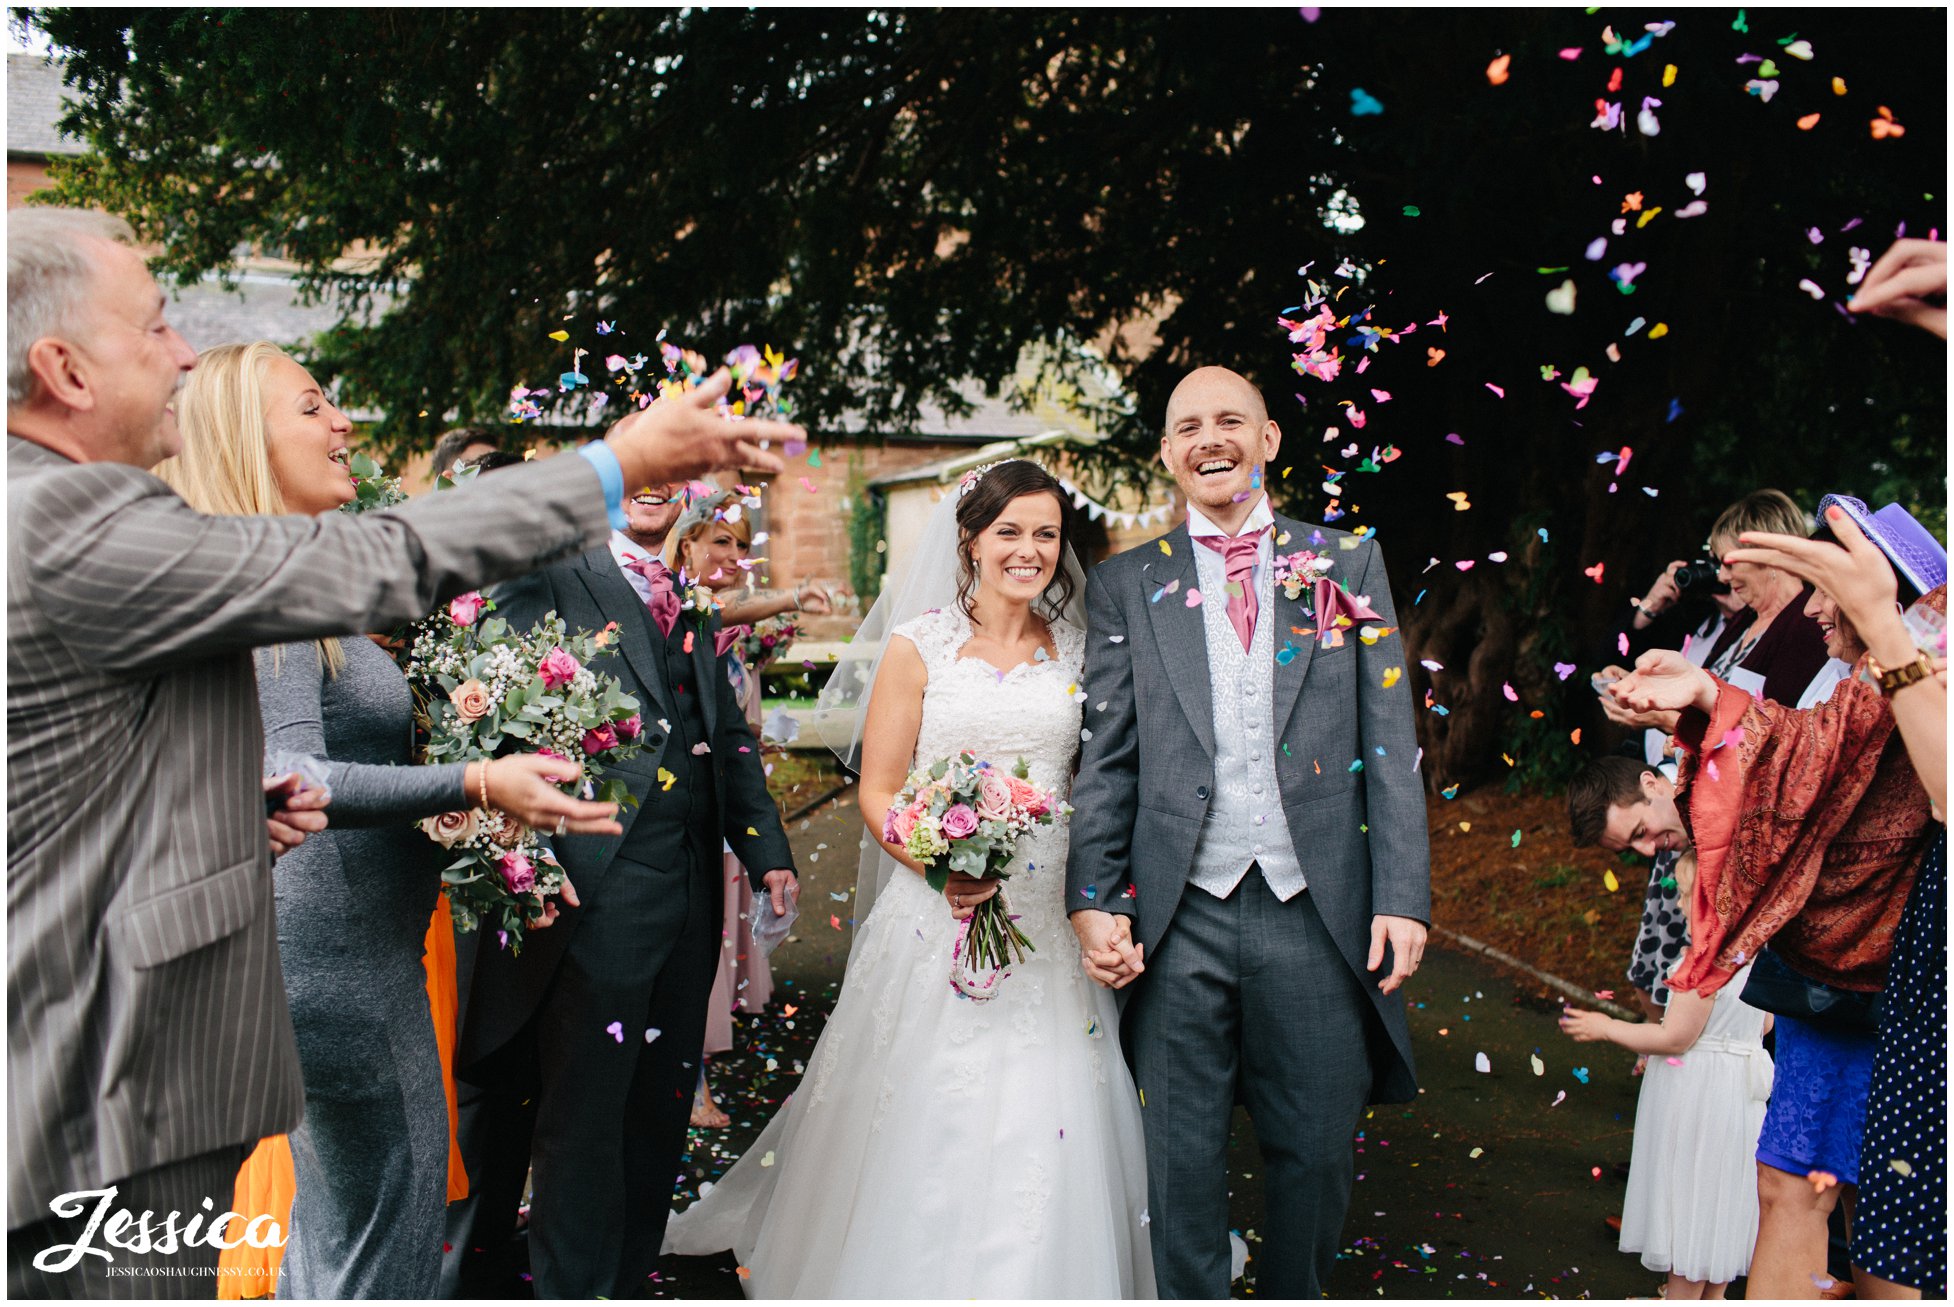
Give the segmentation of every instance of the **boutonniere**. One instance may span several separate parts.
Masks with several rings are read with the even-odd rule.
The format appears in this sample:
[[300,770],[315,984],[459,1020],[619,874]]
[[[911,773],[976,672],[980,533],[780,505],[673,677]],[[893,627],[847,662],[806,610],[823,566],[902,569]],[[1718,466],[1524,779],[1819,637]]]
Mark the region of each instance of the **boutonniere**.
[[679,576],[678,594],[680,599],[680,612],[698,615],[702,623],[720,609],[720,602],[712,589],[687,577],[681,572]]
[[1314,587],[1316,583],[1326,577],[1333,564],[1332,559],[1308,550],[1300,550],[1287,555],[1278,554],[1275,558],[1275,583],[1291,601],[1299,599],[1304,589]]
[[[1310,609],[1315,628],[1312,633],[1326,649],[1343,646],[1345,633],[1365,619],[1380,621],[1380,616],[1369,607],[1368,596],[1354,595],[1327,577],[1334,560],[1304,549],[1276,559],[1276,583],[1290,600],[1300,600],[1305,588],[1311,589]],[[1383,628],[1364,627],[1358,633],[1372,644],[1385,633]]]

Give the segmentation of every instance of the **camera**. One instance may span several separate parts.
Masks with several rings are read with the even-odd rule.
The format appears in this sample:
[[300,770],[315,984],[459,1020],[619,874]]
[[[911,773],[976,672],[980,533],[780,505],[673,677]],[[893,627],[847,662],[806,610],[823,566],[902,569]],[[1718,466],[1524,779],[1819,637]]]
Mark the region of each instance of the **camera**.
[[1715,560],[1707,559],[1697,559],[1676,570],[1673,579],[1678,588],[1684,592],[1694,591],[1708,595],[1729,594],[1729,586],[1718,581],[1717,574],[1721,565]]

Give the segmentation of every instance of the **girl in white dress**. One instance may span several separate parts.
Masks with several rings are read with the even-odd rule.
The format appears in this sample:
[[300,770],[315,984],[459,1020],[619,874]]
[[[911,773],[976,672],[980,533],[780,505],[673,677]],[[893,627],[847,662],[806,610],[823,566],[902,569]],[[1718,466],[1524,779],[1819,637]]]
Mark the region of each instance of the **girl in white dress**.
[[[965,917],[1001,883],[954,876],[939,896],[899,848],[870,840],[856,908],[858,933],[843,989],[798,1090],[724,1180],[669,1224],[665,1251],[698,1255],[732,1248],[748,1271],[744,1288],[756,1298],[1151,1298],[1154,1282],[1145,1224],[1145,1164],[1137,1095],[1119,1048],[1113,994],[1086,979],[1064,904],[1068,826],[1063,819],[1024,835],[1003,893],[1035,951],[1008,969],[986,1002],[972,1001],[951,986],[952,950]],[[869,700],[859,731],[859,802],[866,827],[878,838],[889,803],[911,769],[964,750],[1008,768],[1024,758],[1032,785],[1066,796],[1081,741],[1083,628],[1059,615],[1083,584],[1066,542],[1071,506],[1060,484],[1038,465],[1015,459],[974,472],[940,508],[900,590],[877,604],[856,640],[880,666],[838,669],[822,702],[831,724],[849,701]]]
[[[1744,1003],[1740,996],[1751,967],[1747,965],[1711,998],[1673,989],[1661,1025],[1633,1024],[1569,1007],[1560,1019],[1563,1030],[1577,1041],[1607,1040],[1649,1057],[1639,1097],[1619,1248],[1639,1254],[1646,1269],[1667,1273],[1666,1299],[1722,1299],[1729,1282],[1748,1272],[1759,1223],[1755,1157],[1774,1069],[1761,1041],[1771,1024],[1771,1015]],[[1694,880],[1695,856],[1686,852],[1675,869],[1681,901],[1687,902]]]

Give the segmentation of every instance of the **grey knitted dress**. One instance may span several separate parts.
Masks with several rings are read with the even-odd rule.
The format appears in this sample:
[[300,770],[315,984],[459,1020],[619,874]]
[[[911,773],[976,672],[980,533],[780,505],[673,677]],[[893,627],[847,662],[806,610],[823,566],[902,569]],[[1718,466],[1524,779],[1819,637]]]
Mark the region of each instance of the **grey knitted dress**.
[[464,807],[464,765],[412,766],[411,692],[392,659],[368,639],[347,638],[342,672],[324,677],[314,643],[290,644],[255,654],[268,757],[289,750],[327,761],[330,827],[278,859],[274,867],[278,941],[305,1084],[304,1122],[291,1134],[296,1190],[278,1294],[281,1299],[426,1298],[437,1296],[447,1184],[448,1120],[422,961],[424,938],[438,892],[445,852],[413,826],[420,818]]

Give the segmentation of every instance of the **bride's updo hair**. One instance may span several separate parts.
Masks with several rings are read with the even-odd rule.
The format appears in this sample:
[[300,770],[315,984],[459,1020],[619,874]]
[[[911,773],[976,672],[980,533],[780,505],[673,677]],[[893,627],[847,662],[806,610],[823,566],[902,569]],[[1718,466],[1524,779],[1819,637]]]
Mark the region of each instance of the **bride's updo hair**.
[[1060,509],[1060,549],[1053,579],[1040,596],[1047,618],[1056,617],[1073,595],[1074,584],[1064,565],[1065,551],[1071,547],[1074,511],[1070,496],[1058,480],[1042,466],[1024,459],[1011,459],[975,470],[964,478],[955,515],[958,528],[958,605],[967,617],[971,615],[971,601],[979,579],[970,554],[971,544],[999,517],[1011,502],[1026,495],[1051,494]]

